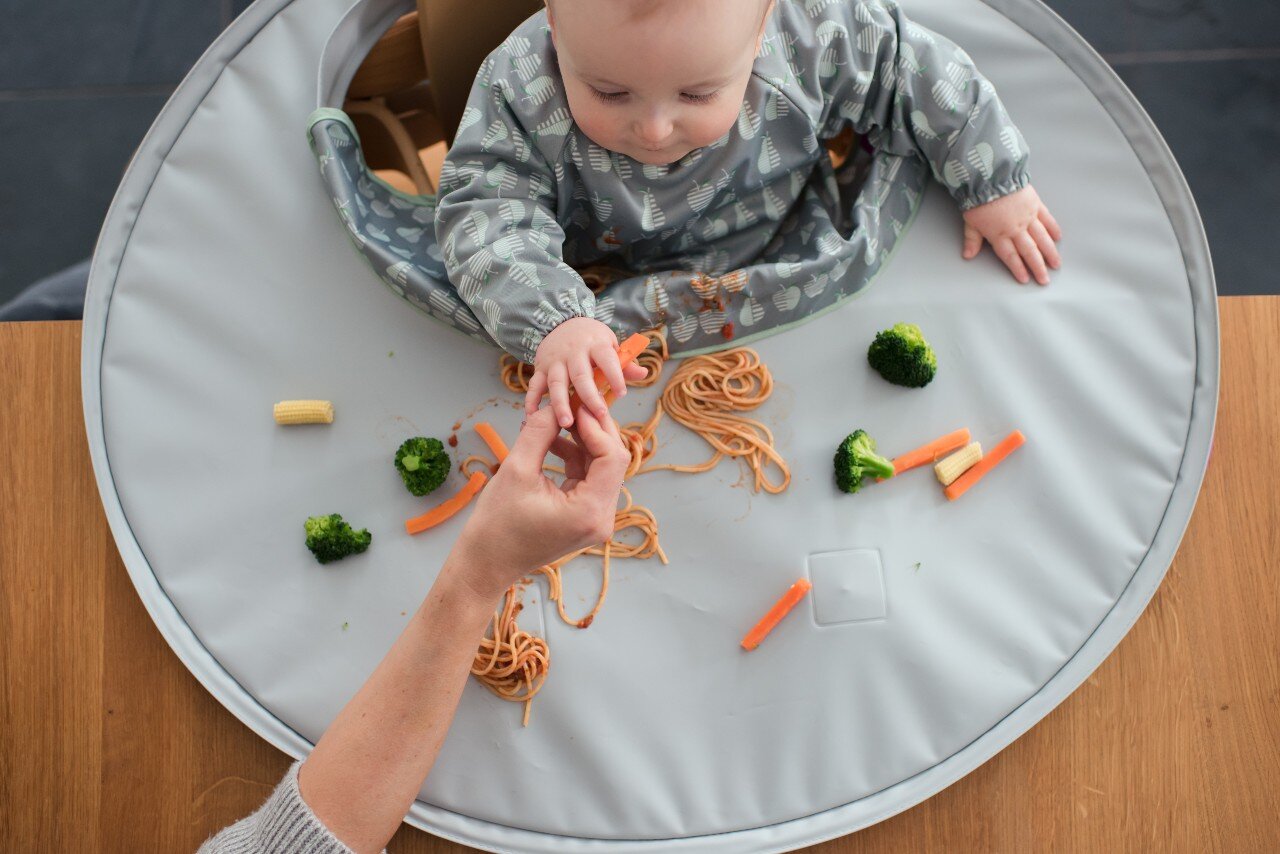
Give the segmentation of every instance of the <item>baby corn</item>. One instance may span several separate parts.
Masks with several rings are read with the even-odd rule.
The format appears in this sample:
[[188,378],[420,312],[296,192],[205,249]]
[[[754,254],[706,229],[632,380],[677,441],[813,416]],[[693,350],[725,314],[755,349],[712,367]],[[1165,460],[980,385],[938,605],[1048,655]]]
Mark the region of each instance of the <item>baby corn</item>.
[[980,443],[973,442],[935,464],[934,468],[936,476],[943,486],[948,486],[975,464],[982,459],[983,454]]
[[273,408],[273,415],[276,422],[282,425],[309,424],[331,424],[334,419],[334,409],[332,401],[322,400],[287,400],[276,403]]

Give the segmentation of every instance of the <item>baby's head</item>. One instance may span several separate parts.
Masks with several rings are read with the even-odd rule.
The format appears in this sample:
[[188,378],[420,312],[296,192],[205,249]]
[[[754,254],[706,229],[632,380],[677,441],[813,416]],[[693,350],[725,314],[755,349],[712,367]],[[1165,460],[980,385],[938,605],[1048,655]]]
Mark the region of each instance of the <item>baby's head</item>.
[[736,120],[773,0],[547,0],[549,21],[570,108],[576,124],[594,143],[647,164],[668,164],[724,136]]

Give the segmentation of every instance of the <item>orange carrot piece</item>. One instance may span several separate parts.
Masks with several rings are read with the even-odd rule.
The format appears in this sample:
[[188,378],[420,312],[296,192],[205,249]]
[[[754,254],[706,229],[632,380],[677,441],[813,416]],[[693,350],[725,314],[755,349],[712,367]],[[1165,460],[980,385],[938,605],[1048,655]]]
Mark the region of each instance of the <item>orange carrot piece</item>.
[[494,454],[499,464],[503,463],[509,452],[508,447],[496,430],[488,422],[481,422],[474,425],[474,430]]
[[969,469],[944,490],[947,499],[954,501],[960,497],[986,474],[1018,448],[1026,442],[1025,437],[1019,430],[1015,430],[992,449],[977,463]]
[[465,486],[456,494],[420,516],[409,519],[405,523],[406,530],[411,535],[419,533],[446,521],[467,505],[481,489],[488,479],[482,472],[473,473]]
[[799,578],[774,605],[769,611],[744,637],[741,642],[741,646],[746,650],[750,651],[756,649],[761,642],[786,615],[808,592],[812,586],[807,578]]
[[[650,342],[648,337],[639,333],[632,335],[621,344],[617,351],[621,369],[625,368],[637,358],[648,346]],[[615,392],[609,385],[601,369],[597,367],[593,373],[593,379],[597,388],[602,392],[607,406],[611,405],[616,398]],[[581,402],[576,392],[570,395],[569,403],[571,411],[575,417],[580,406]]]
[[941,457],[955,450],[962,448],[970,443],[970,431],[966,428],[962,428],[893,459],[895,474],[920,466],[933,464]]
[[[892,460],[895,476],[909,469],[933,463],[945,454],[963,447],[971,442],[968,428],[961,428],[898,457]],[[876,477],[876,483],[881,482],[887,478]]]

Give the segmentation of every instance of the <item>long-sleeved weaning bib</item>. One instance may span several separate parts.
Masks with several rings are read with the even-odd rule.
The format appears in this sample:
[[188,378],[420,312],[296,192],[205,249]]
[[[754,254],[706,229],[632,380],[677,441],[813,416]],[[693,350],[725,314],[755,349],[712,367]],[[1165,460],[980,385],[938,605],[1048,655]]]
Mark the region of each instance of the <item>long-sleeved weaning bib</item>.
[[[311,124],[311,138],[333,200],[353,239],[386,284],[417,307],[530,363],[543,336],[568,317],[596,317],[621,335],[665,326],[673,353],[686,354],[741,342],[818,315],[864,289],[891,255],[916,211],[931,172],[965,209],[1026,186],[1028,147],[990,84],[959,46],[907,18],[894,3],[781,0],[771,15],[736,122],[722,138],[667,165],[648,165],[598,146],[578,128],[570,114],[544,10],[527,20],[484,61],[441,175],[439,196],[404,197],[378,181],[365,168],[350,121],[342,114],[321,110]],[[864,141],[836,168],[823,144],[848,129]],[[594,294],[574,268],[612,267],[611,284]]]

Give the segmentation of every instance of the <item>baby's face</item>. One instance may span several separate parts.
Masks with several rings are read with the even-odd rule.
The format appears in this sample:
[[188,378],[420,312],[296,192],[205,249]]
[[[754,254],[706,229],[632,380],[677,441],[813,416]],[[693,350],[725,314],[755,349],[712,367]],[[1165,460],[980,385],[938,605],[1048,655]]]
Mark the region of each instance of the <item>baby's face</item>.
[[595,143],[646,164],[665,165],[724,136],[736,120],[772,3],[747,0],[553,0],[547,9],[570,110],[578,126]]

